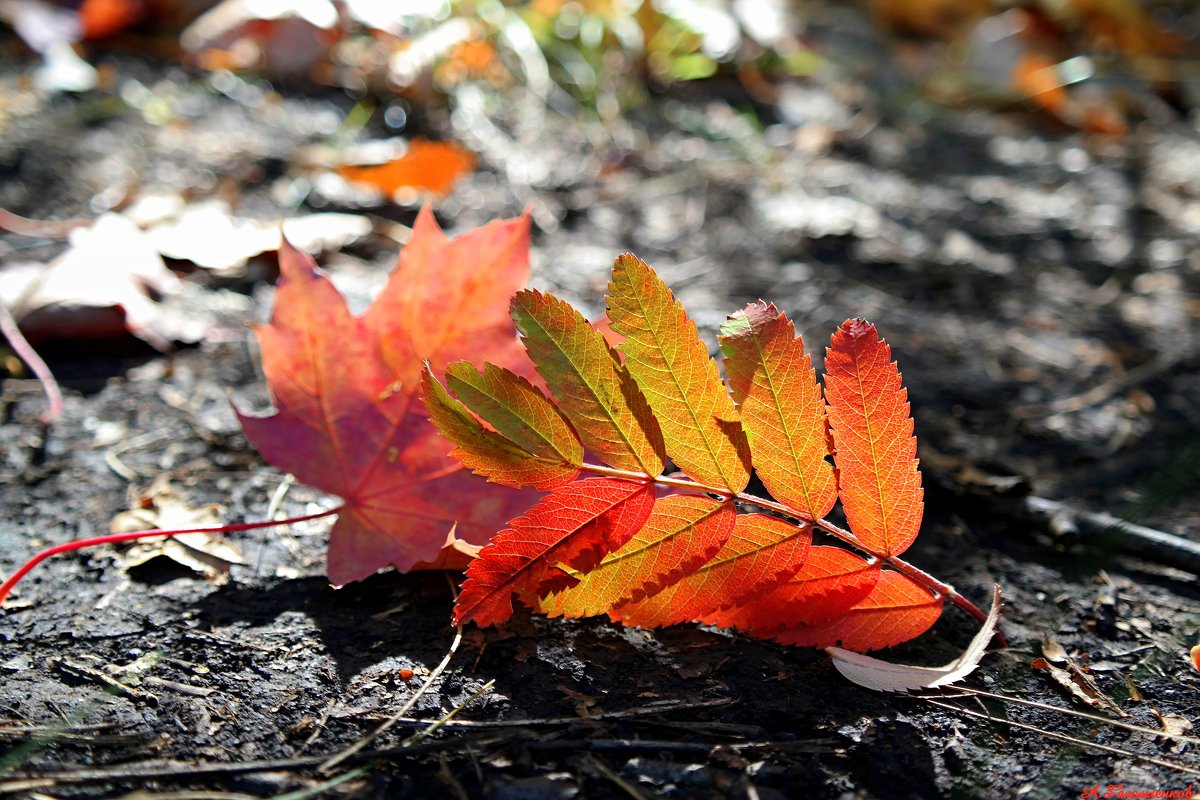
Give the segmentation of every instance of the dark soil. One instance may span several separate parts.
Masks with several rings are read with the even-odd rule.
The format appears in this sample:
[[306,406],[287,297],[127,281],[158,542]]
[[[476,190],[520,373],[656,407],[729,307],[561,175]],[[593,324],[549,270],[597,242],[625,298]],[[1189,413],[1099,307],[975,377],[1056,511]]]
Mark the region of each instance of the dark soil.
[[[758,128],[716,96],[737,89],[714,86],[655,99],[596,157],[573,122],[548,112],[538,133],[522,108],[496,112],[491,129],[431,113],[423,124],[466,140],[481,153],[482,167],[437,208],[452,232],[534,205],[534,283],[596,312],[612,257],[631,249],[662,272],[711,342],[724,315],[761,296],[788,311],[815,352],[845,317],[870,317],[891,343],[909,387],[927,489],[926,524],[910,559],[983,606],[999,583],[1009,648],[989,655],[967,685],[1064,708],[1085,709],[1030,665],[1051,633],[1137,725],[1159,730],[1158,714],[1197,718],[1200,677],[1188,664],[1200,610],[1196,563],[1183,553],[1147,556],[1118,533],[1073,533],[1026,516],[1022,496],[1031,493],[1200,541],[1200,257],[1194,251],[1200,205],[1200,140],[1187,124],[1143,124],[1125,141],[1091,139],[1030,114],[908,105],[843,87],[800,86],[787,122],[760,107]],[[466,703],[454,720],[405,749],[398,745],[422,725],[403,722],[328,775],[316,770],[324,758],[359,740],[408,700],[450,648],[450,582],[440,574],[382,574],[336,591],[322,579],[325,521],[238,537],[247,561],[220,587],[162,559],[128,570],[115,549],[87,551],[50,560],[30,575],[0,616],[0,792],[106,798],[132,791],[208,790],[264,797],[314,787],[360,764],[368,767],[327,793],[387,797],[1066,797],[1115,782],[1133,790],[1179,790],[1196,781],[1196,748],[1043,709],[967,698],[932,701],[870,692],[844,682],[824,655],[691,626],[648,632],[594,620],[565,623],[522,615],[498,629],[469,629],[448,668],[410,712],[431,721]],[[267,318],[271,263],[233,280],[190,274],[211,295],[217,324],[209,340],[164,356],[137,345],[68,341],[47,352],[68,391],[65,417],[43,435],[37,420],[45,401],[33,381],[5,380],[0,434],[0,570],[8,573],[42,547],[106,531],[132,483],[143,488],[164,472],[197,503],[220,502],[229,521],[263,520],[284,475],[263,463],[239,432],[229,401],[262,408],[267,398],[246,324]],[[270,219],[280,213],[275,194],[301,148],[322,140],[353,103],[336,92],[221,93],[203,78],[130,57],[106,56],[119,81],[137,80],[173,105],[173,123],[158,126],[108,92],[49,100],[9,118],[0,143],[0,206],[36,218],[94,217],[94,197],[115,186],[139,184],[202,195],[236,184],[244,211]],[[394,260],[394,247],[381,237],[324,260],[339,286],[361,310]],[[949,662],[975,632],[966,615],[950,610],[929,634],[883,656],[908,663]],[[47,259],[63,245],[6,234],[0,242],[5,259]],[[306,514],[335,502],[298,484],[285,493],[282,514]],[[1161,763],[1063,742],[1024,725],[1123,749]],[[389,206],[376,213],[410,223],[416,210]],[[307,206],[326,210],[333,202],[313,192]],[[25,96],[15,78],[5,78],[10,99]],[[516,148],[501,158],[495,130]],[[528,162],[515,182],[511,158]],[[148,666],[131,682],[129,664]]]

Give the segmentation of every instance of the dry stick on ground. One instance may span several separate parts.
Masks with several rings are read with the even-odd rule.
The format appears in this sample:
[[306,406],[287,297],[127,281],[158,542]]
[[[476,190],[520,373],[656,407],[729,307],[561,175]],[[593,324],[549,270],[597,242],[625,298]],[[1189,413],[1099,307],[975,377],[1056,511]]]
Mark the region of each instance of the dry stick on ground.
[[1191,572],[1200,574],[1200,543],[1175,535],[1129,522],[1106,513],[1081,511],[1073,509],[1060,502],[1034,496],[1024,498],[1022,510],[1034,523],[1056,535],[1073,532],[1091,536],[1114,536],[1119,540],[1125,550],[1161,563]]

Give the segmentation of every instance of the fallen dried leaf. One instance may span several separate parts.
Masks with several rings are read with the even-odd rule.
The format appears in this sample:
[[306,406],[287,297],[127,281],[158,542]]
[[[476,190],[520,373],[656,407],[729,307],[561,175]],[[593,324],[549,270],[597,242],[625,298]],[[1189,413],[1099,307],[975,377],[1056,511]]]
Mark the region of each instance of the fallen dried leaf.
[[207,324],[166,303],[182,291],[182,283],[166,266],[144,233],[132,222],[114,213],[100,216],[91,227],[72,230],[69,235],[70,248],[49,264],[13,264],[0,271],[0,293],[32,345],[48,339],[90,338],[101,339],[122,335],[127,331],[160,350],[167,350],[174,341],[196,342],[204,336]]
[[[221,506],[214,504],[192,507],[185,497],[171,486],[169,476],[161,473],[146,490],[136,490],[131,494],[130,510],[118,513],[110,522],[110,532],[119,533],[162,528],[166,530],[220,525]],[[138,566],[158,557],[166,557],[200,574],[218,585],[227,581],[231,565],[244,563],[239,548],[217,533],[190,533],[175,536],[140,540],[126,551],[123,557],[126,567]]]
[[348,181],[369,185],[389,197],[406,192],[428,192],[438,196],[447,194],[456,182],[474,167],[474,155],[453,142],[431,141],[416,138],[410,142],[404,154],[386,163],[374,165],[343,165],[336,168],[336,172]]
[[1043,639],[1043,651],[1044,657],[1035,659],[1030,665],[1033,669],[1047,671],[1056,683],[1077,699],[1094,708],[1107,710],[1122,717],[1129,717],[1114,701],[1102,692],[1090,674],[1081,667],[1049,633]]

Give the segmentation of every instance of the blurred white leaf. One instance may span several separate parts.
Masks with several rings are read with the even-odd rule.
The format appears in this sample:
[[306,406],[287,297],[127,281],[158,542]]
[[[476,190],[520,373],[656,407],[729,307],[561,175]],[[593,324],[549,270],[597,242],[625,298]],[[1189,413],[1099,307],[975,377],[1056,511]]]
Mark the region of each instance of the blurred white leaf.
[[[281,244],[279,223],[245,219],[234,216],[224,202],[215,200],[197,203],[184,209],[176,218],[159,223],[147,232],[148,241],[164,256],[179,260],[185,260],[220,273],[235,273],[252,258],[262,253],[277,250]],[[283,222],[283,230],[291,243],[298,248],[313,253],[337,249],[371,231],[370,220],[358,215],[325,213],[292,218]]]
[[144,233],[133,223],[118,214],[102,214],[91,227],[72,230],[67,251],[48,264],[14,264],[0,270],[0,294],[31,341],[40,338],[110,338],[125,329],[158,349],[168,349],[172,341],[196,341],[203,337],[206,325],[171,312],[158,301],[178,294],[181,282],[166,266]]

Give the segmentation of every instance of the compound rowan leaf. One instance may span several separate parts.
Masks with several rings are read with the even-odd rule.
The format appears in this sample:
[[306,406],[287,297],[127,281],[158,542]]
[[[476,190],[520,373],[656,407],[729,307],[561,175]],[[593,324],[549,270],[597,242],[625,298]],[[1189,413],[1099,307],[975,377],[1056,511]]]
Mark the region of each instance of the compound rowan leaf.
[[923,509],[923,493],[916,455],[916,440],[907,395],[887,344],[880,340],[874,326],[860,319],[847,320],[834,335],[826,357],[825,391],[837,465],[839,493],[850,528],[869,550],[884,555],[899,555],[913,542],[919,530]]
[[498,534],[469,567],[454,611],[456,623],[474,621],[483,626],[504,622],[513,614],[511,596],[538,597],[576,584],[579,580],[563,570],[560,564],[582,573],[595,568],[603,556],[625,544],[645,523],[654,505],[654,484],[599,478],[575,482],[552,493]]
[[570,305],[550,295],[526,289],[514,295],[510,310],[530,358],[558,401],[559,407],[574,425],[585,447],[604,462],[618,469],[641,472],[651,476],[659,475],[663,467],[664,447],[659,425],[640,390],[619,362],[600,332]]
[[429,419],[445,439],[456,446],[449,454],[464,466],[490,481],[515,488],[532,487],[543,491],[559,487],[574,480],[579,474],[579,461],[571,462],[555,455],[545,456],[530,452],[499,433],[484,427],[465,405],[450,395],[428,369],[422,384]]
[[[363,318],[352,317],[338,292],[310,258],[285,242],[280,251],[281,274],[270,324],[258,328],[263,367],[277,410],[265,418],[239,414],[245,433],[265,459],[310,485],[346,500],[332,533],[327,558],[327,574],[337,584],[361,579],[390,564],[402,570],[436,559],[451,528],[467,543],[483,543],[505,522],[533,503],[533,494],[487,484],[446,454],[449,448],[428,420],[416,394],[423,355],[442,365],[459,357],[482,356],[513,368],[523,360],[506,313],[508,297],[527,274],[528,219],[499,221],[451,241],[446,238],[427,209],[421,212],[396,274]],[[456,309],[452,315],[430,309]]]
[[545,396],[525,378],[494,364],[487,364],[481,374],[469,361],[455,361],[448,365],[446,371],[447,386],[470,408],[504,436],[531,454],[577,466],[582,463],[583,449],[580,439],[560,411]]
[[622,605],[609,614],[614,620],[643,627],[665,626],[699,619],[710,612],[746,603],[775,589],[794,575],[803,565],[811,544],[811,527],[760,514],[738,515],[733,532],[720,551],[701,568],[659,592],[634,603]]
[[841,617],[807,626],[787,628],[772,635],[773,639],[784,644],[822,648],[834,646],[858,652],[883,648],[913,639],[928,630],[940,616],[944,601],[897,572],[884,571],[872,591]]
[[695,327],[669,289],[647,264],[629,253],[616,258],[608,293],[608,314],[613,328],[626,339],[618,348],[625,355],[625,366],[637,382],[660,423],[668,453],[679,468],[701,484],[726,488],[737,494],[748,484],[751,460],[749,446],[734,405]]
[[540,601],[537,608],[550,615],[573,618],[604,613],[626,602],[635,602],[659,591],[693,572],[714,556],[726,542],[735,527],[736,513],[732,501],[722,502],[705,497],[690,495],[673,495],[657,500],[650,516],[640,531],[622,547],[604,557],[600,564],[590,571],[576,574],[577,584]]
[[363,324],[379,341],[385,363],[406,391],[412,391],[420,379],[423,361],[429,361],[435,373],[440,374],[448,363],[463,357],[475,363],[489,362],[521,371],[528,366],[507,313],[509,298],[529,279],[529,214],[514,220],[495,220],[453,239],[446,238],[428,206],[423,208],[384,290],[364,315]]
[[745,604],[706,615],[702,618],[705,623],[725,627],[733,627],[756,636],[765,636],[782,628],[814,624],[842,616],[869,594],[878,582],[881,571],[879,562],[870,562],[853,553],[838,547],[815,546],[810,549],[802,566],[790,579],[777,588]]
[[773,306],[759,301],[732,315],[721,327],[720,343],[724,353],[727,378],[749,439],[755,471],[773,497],[816,520],[828,514],[837,499],[837,486],[832,467],[828,461],[827,426],[824,400],[808,355],[791,322]]

